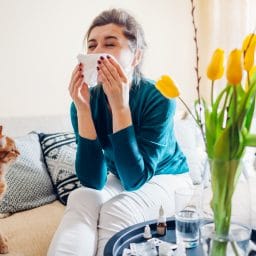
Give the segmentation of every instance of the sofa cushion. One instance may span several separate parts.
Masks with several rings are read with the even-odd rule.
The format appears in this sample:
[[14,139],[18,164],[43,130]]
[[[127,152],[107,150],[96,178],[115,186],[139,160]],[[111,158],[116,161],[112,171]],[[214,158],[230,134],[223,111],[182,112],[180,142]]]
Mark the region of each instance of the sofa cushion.
[[43,160],[42,150],[41,149],[38,136],[36,133],[31,133],[15,139],[16,145],[20,152],[20,155],[14,163],[10,165],[6,173],[7,189],[6,193],[0,205],[0,213],[12,213],[37,207],[51,202],[56,200],[56,195],[49,175]]
[[48,134],[40,133],[39,136],[45,161],[48,171],[50,175],[59,199],[65,205],[70,192],[77,188],[81,186],[79,181],[75,174],[75,163],[76,145],[76,141],[74,133],[68,133],[60,133]]
[[46,256],[49,245],[63,215],[65,207],[57,199],[55,201],[49,204],[26,211],[19,212],[14,214],[8,218],[0,219],[0,223],[1,231],[8,239],[9,252],[6,256]]
[[202,181],[205,167],[207,163],[207,158],[206,154],[204,150],[204,146],[200,131],[192,118],[188,117],[185,119],[175,119],[174,128],[177,141],[183,152],[186,157],[189,168],[189,172],[191,177],[194,184],[200,184]]

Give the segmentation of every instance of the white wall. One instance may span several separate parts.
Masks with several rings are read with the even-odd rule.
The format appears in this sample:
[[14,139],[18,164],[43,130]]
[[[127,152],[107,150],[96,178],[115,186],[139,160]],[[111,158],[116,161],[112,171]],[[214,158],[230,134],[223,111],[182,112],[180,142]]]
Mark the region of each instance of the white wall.
[[144,28],[149,47],[146,56],[144,68],[144,73],[151,78],[155,79],[163,73],[167,73],[173,76],[179,83],[185,98],[192,98],[191,88],[194,84],[192,67],[194,66],[193,52],[192,29],[190,11],[190,1],[186,0],[121,0],[95,0],[91,1],[85,0],[0,0],[0,116],[19,116],[61,114],[69,112],[70,97],[67,90],[71,73],[77,62],[76,57],[78,53],[82,51],[82,43],[84,34],[93,18],[103,10],[112,7],[119,7],[127,9],[141,22]]
[[[210,96],[210,88],[211,81],[206,77],[205,72],[212,54],[216,48],[222,48],[225,53],[225,65],[230,52],[236,48],[241,48],[243,40],[247,34],[254,32],[255,34],[256,24],[256,15],[255,17],[256,4],[256,0],[209,0],[198,0],[196,9],[199,14],[199,18],[197,24],[199,24],[199,38],[200,60],[200,69],[202,77],[201,83],[201,87],[203,90],[203,96],[209,100]],[[225,74],[221,80],[216,81],[215,86],[215,96],[226,84],[226,77]],[[244,74],[244,78],[246,81],[246,74]]]

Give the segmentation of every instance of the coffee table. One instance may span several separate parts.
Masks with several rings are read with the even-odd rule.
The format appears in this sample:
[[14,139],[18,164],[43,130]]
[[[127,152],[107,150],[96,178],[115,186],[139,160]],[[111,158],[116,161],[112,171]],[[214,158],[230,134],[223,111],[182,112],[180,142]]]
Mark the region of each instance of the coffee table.
[[[104,256],[122,256],[122,253],[125,248],[129,248],[130,243],[138,243],[147,241],[143,238],[144,229],[147,224],[150,226],[151,230],[152,236],[168,242],[176,243],[175,226],[175,222],[174,217],[167,218],[167,232],[165,236],[159,237],[156,232],[156,228],[157,224],[156,220],[152,220],[150,221],[144,222],[128,227],[114,235],[108,242],[105,247],[104,252]],[[200,245],[197,247],[186,250],[187,256],[198,256],[203,255],[203,251]],[[253,229],[251,239],[252,241],[256,242],[256,230]],[[256,256],[256,252],[251,252],[249,256]],[[205,224],[210,221],[204,220]]]

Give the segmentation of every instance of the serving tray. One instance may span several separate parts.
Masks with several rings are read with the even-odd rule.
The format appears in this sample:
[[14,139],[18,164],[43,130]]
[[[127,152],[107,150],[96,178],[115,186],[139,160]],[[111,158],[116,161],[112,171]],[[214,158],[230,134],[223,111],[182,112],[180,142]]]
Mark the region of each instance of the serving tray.
[[[151,230],[152,236],[160,239],[167,242],[176,243],[175,226],[175,221],[173,217],[167,219],[167,231],[165,236],[159,236],[156,232],[156,228],[157,224],[156,220],[153,220],[137,224],[129,227],[119,232],[112,237],[108,242],[105,247],[104,252],[104,256],[122,256],[122,253],[125,248],[130,248],[130,243],[139,243],[147,241],[143,236],[145,225],[149,225]],[[187,256],[200,256],[204,254],[200,245],[194,248],[188,249],[186,251]],[[251,240],[256,242],[256,230],[252,230]],[[256,252],[251,252],[248,256],[256,256]],[[204,221],[206,223],[210,221]]]

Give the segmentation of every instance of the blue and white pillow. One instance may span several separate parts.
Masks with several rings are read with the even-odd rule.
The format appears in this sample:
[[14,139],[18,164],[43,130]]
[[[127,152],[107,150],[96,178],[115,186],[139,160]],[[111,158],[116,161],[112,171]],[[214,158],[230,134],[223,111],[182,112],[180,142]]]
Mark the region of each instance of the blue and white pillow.
[[68,197],[71,191],[81,186],[80,182],[75,174],[75,158],[77,145],[76,144],[76,139],[74,133],[60,133],[48,134],[40,133],[39,136],[42,149],[45,161],[47,168],[52,180],[55,189],[59,199],[62,203],[66,205]]
[[0,213],[9,214],[38,207],[52,202],[56,200],[56,196],[52,182],[45,165],[39,139],[37,133],[31,133],[24,136],[16,138],[15,142],[20,154],[16,161],[10,165],[6,172],[7,190],[0,204]]

